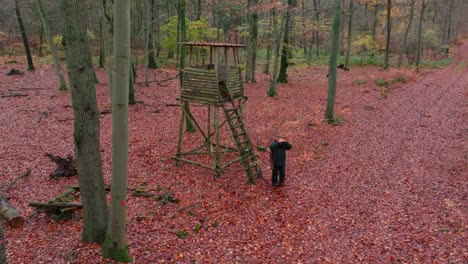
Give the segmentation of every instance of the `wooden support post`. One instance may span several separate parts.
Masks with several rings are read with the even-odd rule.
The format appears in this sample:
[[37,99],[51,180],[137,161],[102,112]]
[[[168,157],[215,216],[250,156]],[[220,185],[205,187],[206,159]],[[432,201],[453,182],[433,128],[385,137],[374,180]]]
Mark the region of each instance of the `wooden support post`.
[[218,174],[221,172],[221,167],[219,163],[220,157],[220,136],[219,117],[219,107],[215,107],[214,112],[214,119],[215,139],[216,143],[215,148],[215,161],[216,175],[219,176]]
[[189,65],[187,66],[192,67],[192,59],[193,53],[192,54],[193,49],[193,46],[190,46],[189,49]]
[[[178,140],[178,144],[176,156],[178,159],[180,156],[181,151],[182,153],[182,146],[184,123],[185,115],[183,109],[181,112],[181,116],[179,126]],[[185,102],[181,101],[180,102],[181,109],[185,108],[184,107],[184,103]],[[179,164],[176,160],[176,166],[180,165]]]

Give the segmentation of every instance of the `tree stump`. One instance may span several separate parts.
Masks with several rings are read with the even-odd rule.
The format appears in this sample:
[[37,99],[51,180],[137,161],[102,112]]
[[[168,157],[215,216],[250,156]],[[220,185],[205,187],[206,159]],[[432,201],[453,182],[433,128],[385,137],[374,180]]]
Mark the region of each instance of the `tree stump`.
[[49,176],[52,178],[67,177],[77,175],[77,170],[75,161],[71,155],[69,155],[65,158],[64,158],[47,153],[46,156],[52,161],[57,164],[57,167],[54,172],[52,172]]

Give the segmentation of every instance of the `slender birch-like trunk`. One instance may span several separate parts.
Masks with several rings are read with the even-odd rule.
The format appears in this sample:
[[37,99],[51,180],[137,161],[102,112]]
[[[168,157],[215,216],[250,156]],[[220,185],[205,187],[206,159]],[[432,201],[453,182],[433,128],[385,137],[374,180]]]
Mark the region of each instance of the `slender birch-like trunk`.
[[350,0],[349,7],[349,13],[347,41],[347,45],[345,59],[344,67],[345,69],[349,69],[349,60],[351,48],[352,40],[352,25],[354,10],[354,4],[353,0]]
[[325,118],[327,122],[331,123],[335,122],[334,113],[335,100],[336,96],[337,80],[337,62],[339,47],[340,24],[341,12],[341,0],[333,0],[333,11],[334,15],[331,39],[330,56],[329,62],[328,89],[327,101],[325,114]]
[[401,67],[403,59],[403,55],[406,48],[408,36],[410,31],[414,15],[414,10],[415,0],[411,0],[410,7],[410,12],[408,22],[408,24],[406,28],[402,45],[400,49],[397,66],[399,68]]
[[132,261],[125,238],[126,230],[126,216],[127,196],[128,174],[128,108],[130,57],[130,0],[119,0],[114,3],[114,14],[115,18],[113,24],[115,30],[114,34],[113,49],[114,66],[113,71],[113,82],[114,84],[112,100],[112,168],[111,191],[111,202],[110,219],[106,239],[102,247],[102,253],[105,258],[111,258],[117,261],[126,262]]
[[391,36],[391,18],[392,4],[392,0],[387,0],[387,16],[386,25],[387,29],[386,40],[386,44],[384,62],[384,69],[388,69],[389,65],[390,44]]
[[53,41],[53,36],[50,29],[49,23],[45,15],[45,11],[43,5],[42,0],[37,1],[38,5],[38,9],[41,21],[47,38],[54,62],[56,70],[56,73],[59,81],[59,85],[58,90],[63,91],[68,90],[63,73],[60,61],[58,57],[58,53],[57,48],[54,42]]
[[19,28],[20,28],[21,35],[23,40],[23,44],[24,46],[27,59],[28,66],[28,70],[30,71],[34,71],[35,69],[33,63],[32,57],[26,32],[25,28],[23,23],[18,0],[14,0],[15,7],[15,11]]

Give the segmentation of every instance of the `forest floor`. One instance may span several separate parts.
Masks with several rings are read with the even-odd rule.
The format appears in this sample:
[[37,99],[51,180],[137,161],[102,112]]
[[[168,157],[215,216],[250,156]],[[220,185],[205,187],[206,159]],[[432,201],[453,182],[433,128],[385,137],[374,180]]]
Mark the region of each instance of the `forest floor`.
[[[154,198],[128,196],[127,211],[127,242],[135,263],[448,263],[466,263],[468,256],[467,224],[468,128],[468,41],[454,51],[454,64],[442,69],[424,70],[419,74],[410,69],[384,71],[375,67],[352,68],[349,72],[339,71],[336,112],[342,121],[340,125],[329,125],[322,122],[327,90],[327,67],[290,68],[289,83],[278,85],[279,96],[272,98],[267,96],[269,75],[259,74],[257,84],[245,84],[245,93],[249,97],[244,113],[246,126],[255,146],[267,146],[278,132],[283,134],[293,146],[288,156],[286,187],[270,187],[269,152],[258,152],[265,178],[250,186],[240,162],[231,166],[218,178],[209,170],[188,164],[176,167],[171,159],[176,151],[180,109],[174,106],[178,93],[178,79],[136,86],[138,104],[130,107],[130,143],[129,186],[147,185],[157,194],[170,194],[180,202],[164,202]],[[77,177],[53,179],[48,176],[56,167],[47,157],[46,153],[63,156],[73,153],[73,117],[70,92],[58,92],[53,66],[46,66],[17,77],[4,75],[12,68],[25,69],[23,64],[2,65],[0,80],[0,185],[7,184],[30,168],[32,174],[17,182],[6,195],[27,221],[22,228],[13,228],[4,223],[9,263],[114,263],[101,258],[100,245],[81,243],[82,220],[55,222],[45,213],[34,214],[34,209],[27,205],[32,201],[47,201],[64,192],[67,185],[77,185]],[[111,115],[104,112],[111,106],[105,71],[100,69],[97,74],[101,84],[96,85],[101,119],[101,143],[104,175],[106,183],[110,182],[111,152]],[[176,73],[169,70],[153,70],[151,80],[161,80]],[[188,149],[199,144],[197,133],[186,136],[184,143]],[[197,117],[203,115],[206,107],[191,107]],[[387,79],[388,86],[376,86],[375,79]]]

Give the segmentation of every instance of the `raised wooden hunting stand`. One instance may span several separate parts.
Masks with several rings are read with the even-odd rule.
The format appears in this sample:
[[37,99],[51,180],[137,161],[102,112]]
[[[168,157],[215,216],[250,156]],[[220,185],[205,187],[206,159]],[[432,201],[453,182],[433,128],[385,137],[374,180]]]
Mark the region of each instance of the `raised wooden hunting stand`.
[[[236,162],[241,161],[247,174],[249,182],[253,183],[255,177],[262,177],[260,165],[244,125],[242,111],[247,98],[244,94],[240,69],[238,65],[238,56],[237,49],[246,46],[237,44],[211,43],[197,43],[186,42],[178,44],[187,46],[189,50],[189,65],[180,69],[181,81],[181,91],[179,100],[181,108],[181,117],[180,121],[177,153],[174,158],[177,162],[184,162],[210,169],[215,171],[217,175],[221,174],[226,168]],[[183,151],[185,117],[189,119],[195,127],[202,141],[202,145],[187,151]],[[194,52],[209,55],[208,65],[204,61],[198,66],[192,59]],[[223,128],[227,124],[230,131],[228,138]],[[198,107],[193,112],[194,106],[207,106],[202,109]],[[233,138],[236,147],[229,145]],[[224,116],[220,118],[221,110]]]

